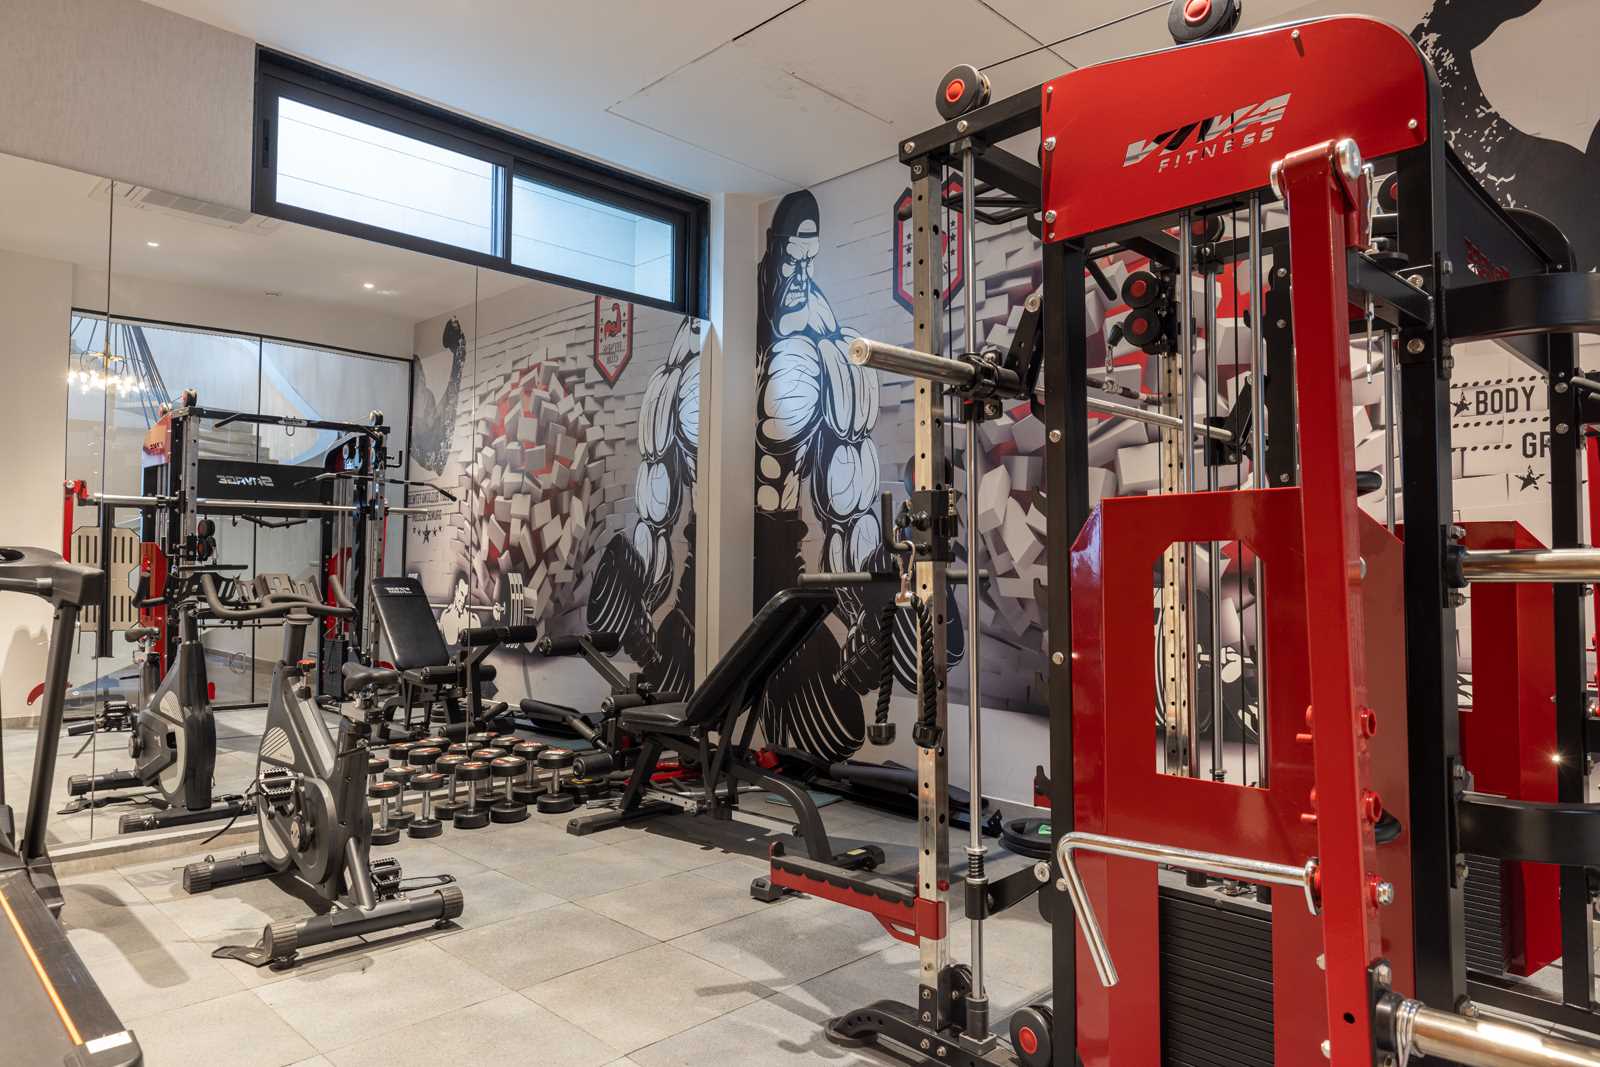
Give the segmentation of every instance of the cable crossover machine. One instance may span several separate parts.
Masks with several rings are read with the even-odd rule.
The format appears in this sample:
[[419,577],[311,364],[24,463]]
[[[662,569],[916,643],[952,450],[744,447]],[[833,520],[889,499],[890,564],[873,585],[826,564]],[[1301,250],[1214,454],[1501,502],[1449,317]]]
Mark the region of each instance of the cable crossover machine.
[[[932,626],[918,700],[919,867],[911,885],[773,852],[772,882],[865,910],[920,951],[920,981],[909,1002],[881,1001],[832,1020],[828,1033],[839,1042],[884,1042],[924,1063],[1131,1067],[1161,1064],[1398,1067],[1411,1061],[1484,1067],[1600,1065],[1590,926],[1591,870],[1600,868],[1600,805],[1587,804],[1583,785],[1594,733],[1586,707],[1581,585],[1600,582],[1600,551],[1580,543],[1578,458],[1583,426],[1600,420],[1600,386],[1577,373],[1575,333],[1600,331],[1600,276],[1575,272],[1565,238],[1539,215],[1500,208],[1446,145],[1435,73],[1405,33],[1369,17],[1323,17],[1234,35],[1238,3],[1175,3],[1169,24],[1181,46],[1072,71],[1029,91],[993,102],[979,70],[957,66],[938,86],[942,124],[898,146],[912,179],[913,343],[852,342],[854,363],[915,377],[915,489],[893,535],[912,563],[904,600],[943,606],[962,504],[971,532],[981,460],[975,430],[1010,401],[1044,402],[1046,477],[1052,857],[993,879],[976,829],[967,850],[963,905],[971,930],[971,964],[951,961],[944,625]],[[1461,757],[1455,613],[1471,583],[1552,583],[1558,798],[1543,802],[1477,793]],[[1548,379],[1553,548],[1469,548],[1452,516],[1450,397],[1453,344],[1494,338]],[[1560,867],[1560,993],[1469,967],[1465,894],[1470,857]],[[1209,628],[1195,606],[1218,545],[1235,545],[1256,589],[1258,704],[1254,741],[1229,741],[1219,701],[1205,730],[1192,688]],[[983,920],[1035,894],[1050,927],[1054,1003],[1014,1017],[1009,1048],[990,1031]],[[974,292],[974,221],[1026,217],[1043,243],[1043,277],[1005,351],[979,349]],[[1090,398],[1091,327],[1083,280],[1110,289],[1099,261],[1128,252],[1149,262],[1119,293],[1133,309],[1120,334],[1151,357],[1158,407]],[[1090,409],[1158,425],[1167,464],[1160,494],[1089,501]],[[1389,445],[1382,473],[1355,469],[1352,324],[1384,364]],[[1215,293],[1224,277],[1250,302],[1249,379],[1228,413],[1217,412]],[[948,353],[940,318],[946,238],[940,213],[947,169],[959,171],[966,352]],[[955,411],[967,427],[965,495],[946,483],[946,420]],[[1248,484],[1224,489],[1213,471],[1221,449],[1251,461]],[[1210,879],[1249,896],[1235,908],[1185,891]],[[980,715],[969,715],[971,791],[980,797]],[[1036,130],[1038,165],[1000,146]],[[1356,498],[1382,484],[1384,522],[1367,515]],[[974,638],[967,659],[976,713],[979,658]],[[1242,753],[1237,776],[1218,763],[1230,742]],[[967,567],[980,575],[979,543],[969,532]],[[977,617],[977,580],[968,583],[969,626]]]

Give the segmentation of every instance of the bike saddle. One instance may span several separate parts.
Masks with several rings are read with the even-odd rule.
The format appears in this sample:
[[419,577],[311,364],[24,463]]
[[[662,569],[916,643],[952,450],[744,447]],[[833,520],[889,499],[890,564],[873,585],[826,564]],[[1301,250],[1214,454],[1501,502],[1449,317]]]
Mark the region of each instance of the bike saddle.
[[382,689],[397,687],[400,679],[400,672],[392,669],[366,666],[358,663],[345,663],[342,668],[342,675],[352,689],[362,689],[370,687]]

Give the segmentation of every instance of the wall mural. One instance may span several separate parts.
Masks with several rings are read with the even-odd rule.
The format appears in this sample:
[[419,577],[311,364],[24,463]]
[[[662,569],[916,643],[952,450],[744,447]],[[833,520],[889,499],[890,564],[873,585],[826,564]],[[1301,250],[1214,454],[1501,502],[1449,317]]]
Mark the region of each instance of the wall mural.
[[[582,298],[551,310],[548,286],[502,296],[418,326],[419,345],[435,342],[442,348],[418,360],[410,477],[444,489],[412,488],[411,504],[440,504],[438,515],[412,518],[407,525],[407,569],[423,582],[449,640],[464,626],[493,621],[539,623],[543,632],[561,634],[597,629],[624,634],[624,650],[647,677],[665,689],[688,692],[693,683],[693,497],[699,427],[699,360],[703,324],[680,315]],[[474,338],[462,319],[482,328]]]
[[[1600,265],[1600,219],[1591,208],[1593,190],[1600,181],[1600,123],[1590,114],[1586,129],[1560,130],[1578,144],[1547,135],[1556,123],[1550,111],[1555,94],[1583,95],[1587,90],[1574,83],[1580,71],[1554,64],[1560,75],[1542,83],[1536,65],[1516,89],[1539,94],[1539,103],[1533,110],[1516,101],[1518,112],[1538,114],[1543,121],[1540,133],[1523,129],[1505,116],[1480,79],[1479,66],[1504,58],[1511,44],[1493,39],[1497,30],[1544,7],[1558,14],[1579,37],[1596,28],[1592,9],[1560,0],[1437,0],[1411,33],[1437,72],[1445,109],[1445,130],[1453,148],[1483,184],[1505,207],[1531,207],[1558,225],[1572,242],[1580,269],[1593,270]],[[1577,18],[1588,19],[1587,27],[1570,23]],[[1502,109],[1513,101],[1501,100]]]
[[[913,420],[911,380],[848,367],[842,351],[857,333],[899,344],[911,343],[912,322],[904,297],[904,242],[896,208],[905,197],[905,167],[890,160],[766,205],[767,243],[757,268],[759,296],[756,606],[804,570],[839,570],[874,565],[876,521],[869,511],[879,490],[908,494]],[[985,475],[980,484],[978,540],[996,580],[984,589],[981,612],[985,706],[1042,714],[1045,702],[1043,426],[1021,405],[981,430]],[[1540,210],[1566,229],[1587,268],[1600,261],[1600,226],[1585,209],[1595,153],[1519,130],[1496,111],[1479,84],[1473,62],[1496,27],[1539,6],[1538,0],[1494,4],[1438,0],[1413,35],[1438,66],[1453,146],[1504,203]],[[1465,520],[1517,518],[1548,541],[1542,387],[1529,392],[1526,370],[1493,345],[1460,349],[1454,386],[1458,515]],[[876,685],[877,602],[869,597],[848,602],[832,625],[793,660],[769,696],[765,727],[775,741],[837,759],[861,747],[864,697]],[[1025,299],[1041,285],[1040,244],[1020,222],[978,230],[974,277],[981,343],[1006,347]],[[1256,714],[1254,589],[1248,562],[1225,550],[1221,564],[1223,712],[1252,732]],[[1139,423],[1094,417],[1090,429],[1090,500],[1154,491],[1160,464],[1159,434]],[[1115,400],[1159,391],[1156,367],[1124,340],[1107,349],[1108,333],[1130,309],[1085,279],[1090,373]],[[1218,410],[1228,410],[1248,375],[1247,279],[1229,274],[1217,290]],[[1366,469],[1381,467],[1384,432],[1381,372],[1355,380],[1358,462]],[[1114,286],[1146,262],[1127,254],[1101,263]],[[1209,720],[1210,662],[1199,663],[1197,683],[1201,722]],[[959,312],[945,319],[950,349],[964,348]],[[1249,482],[1248,465],[1219,471],[1223,487]],[[1197,620],[1206,639],[1211,589],[1200,589]],[[952,448],[954,485],[965,485],[960,435]],[[1462,612],[1462,666],[1470,671],[1469,613]],[[952,702],[964,700],[965,671],[950,671]],[[897,675],[907,660],[897,632]],[[1381,518],[1381,496],[1363,502]],[[1353,364],[1368,362],[1357,338]],[[964,601],[950,617],[964,627]],[[945,233],[960,224],[947,215]]]

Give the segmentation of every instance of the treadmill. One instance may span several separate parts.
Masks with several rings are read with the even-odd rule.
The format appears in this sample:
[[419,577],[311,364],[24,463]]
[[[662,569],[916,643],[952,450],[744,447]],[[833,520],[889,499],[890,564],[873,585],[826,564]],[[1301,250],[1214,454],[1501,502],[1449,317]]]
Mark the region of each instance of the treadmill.
[[141,1050],[133,1035],[121,1023],[56,920],[63,900],[45,844],[53,774],[62,727],[71,649],[81,607],[100,602],[105,580],[101,570],[69,563],[43,548],[0,548],[0,592],[26,593],[50,601],[54,608],[37,745],[30,783],[25,829],[20,835],[4,792],[4,773],[0,766],[0,991],[0,1041],[6,1046],[0,1060],[43,1067],[136,1067],[143,1062]]

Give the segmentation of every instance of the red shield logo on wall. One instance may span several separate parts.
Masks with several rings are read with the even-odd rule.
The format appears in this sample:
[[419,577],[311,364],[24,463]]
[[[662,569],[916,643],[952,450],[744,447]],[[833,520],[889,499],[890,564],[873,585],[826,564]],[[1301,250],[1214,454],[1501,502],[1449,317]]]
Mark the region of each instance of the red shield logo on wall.
[[633,352],[633,334],[634,304],[596,295],[595,299],[594,320],[594,344],[593,361],[596,368],[609,385],[614,386],[631,360]]
[[[893,210],[894,259],[893,272],[893,297],[907,311],[914,312],[914,264],[912,214],[912,191],[908,186],[896,200]],[[942,306],[948,307],[956,294],[960,292],[965,280],[963,276],[964,269],[961,257],[952,255],[953,250],[960,247],[959,238],[963,231],[964,220],[957,206],[944,215],[950,221],[942,233],[941,252],[945,260],[944,276],[951,280],[941,295]],[[958,178],[951,178],[944,183],[943,194],[946,204],[959,198],[962,184]],[[952,230],[959,240],[952,243]]]

